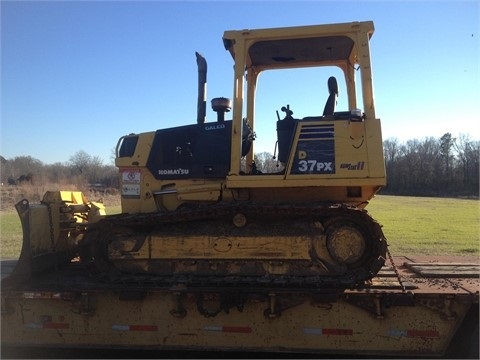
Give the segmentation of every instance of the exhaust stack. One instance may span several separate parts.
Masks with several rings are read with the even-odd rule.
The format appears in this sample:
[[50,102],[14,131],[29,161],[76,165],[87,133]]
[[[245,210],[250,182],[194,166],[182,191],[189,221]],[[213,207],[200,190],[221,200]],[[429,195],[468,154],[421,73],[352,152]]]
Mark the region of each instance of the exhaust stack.
[[198,69],[198,90],[197,113],[197,123],[201,124],[205,123],[206,119],[206,91],[207,79],[206,81],[207,73],[207,64],[205,58],[200,54],[196,51],[196,58]]

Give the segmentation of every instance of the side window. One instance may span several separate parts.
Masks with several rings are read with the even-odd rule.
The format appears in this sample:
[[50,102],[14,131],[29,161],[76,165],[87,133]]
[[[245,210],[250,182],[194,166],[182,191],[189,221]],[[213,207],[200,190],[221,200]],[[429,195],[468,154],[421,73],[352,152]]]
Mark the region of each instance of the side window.
[[138,140],[138,136],[126,136],[122,141],[119,151],[119,157],[130,157],[134,155]]

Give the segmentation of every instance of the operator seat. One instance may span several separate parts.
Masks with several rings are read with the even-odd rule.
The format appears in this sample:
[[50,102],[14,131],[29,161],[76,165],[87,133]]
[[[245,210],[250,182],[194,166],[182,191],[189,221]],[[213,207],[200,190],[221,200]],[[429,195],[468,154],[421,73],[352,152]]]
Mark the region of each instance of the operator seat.
[[328,84],[329,96],[325,105],[323,116],[329,115],[333,115],[335,110],[338,94],[338,88],[337,81],[335,77],[331,76],[328,80]]

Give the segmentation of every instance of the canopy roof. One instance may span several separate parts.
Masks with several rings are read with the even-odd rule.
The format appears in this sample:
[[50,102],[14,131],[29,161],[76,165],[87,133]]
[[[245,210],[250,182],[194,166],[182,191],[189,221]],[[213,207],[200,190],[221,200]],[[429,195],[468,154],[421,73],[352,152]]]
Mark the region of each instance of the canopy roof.
[[374,30],[372,21],[339,24],[305,26],[268,29],[231,31],[226,31],[223,38],[225,46],[237,63],[243,59],[235,59],[235,53],[240,48],[246,48],[245,67],[271,68],[282,67],[299,67],[322,63],[335,63],[354,60],[356,58],[355,43],[358,38],[357,34],[367,32],[370,38]]

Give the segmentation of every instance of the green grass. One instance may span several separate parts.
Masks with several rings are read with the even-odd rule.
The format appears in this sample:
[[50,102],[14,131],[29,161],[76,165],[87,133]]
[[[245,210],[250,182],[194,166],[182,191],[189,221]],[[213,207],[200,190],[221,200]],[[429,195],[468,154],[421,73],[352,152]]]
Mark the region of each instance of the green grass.
[[6,212],[0,212],[0,258],[17,258],[21,252],[23,234],[22,233],[21,223],[19,218],[16,212],[12,211]]
[[[480,244],[479,231],[480,209],[478,200],[389,196],[380,195],[373,198],[367,208],[371,216],[377,220],[383,227],[384,234],[387,238],[392,255],[413,255],[417,254],[434,255],[479,255]],[[18,257],[21,249],[22,237],[21,225],[16,212],[0,212],[0,257],[5,258]],[[108,214],[120,213],[120,206],[114,206],[106,209]]]
[[382,226],[392,255],[412,255],[416,254],[435,255],[478,255],[480,247],[479,227],[480,209],[478,200],[442,198],[412,197],[378,195],[370,201],[367,209],[371,216],[377,220]]
[[[0,211],[0,259],[18,258],[19,257],[22,245],[23,237],[20,219],[14,210]],[[107,208],[107,214],[115,214],[121,212],[121,206],[118,205]]]

